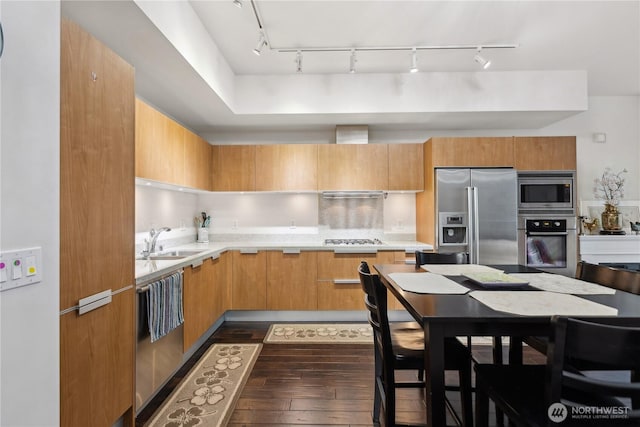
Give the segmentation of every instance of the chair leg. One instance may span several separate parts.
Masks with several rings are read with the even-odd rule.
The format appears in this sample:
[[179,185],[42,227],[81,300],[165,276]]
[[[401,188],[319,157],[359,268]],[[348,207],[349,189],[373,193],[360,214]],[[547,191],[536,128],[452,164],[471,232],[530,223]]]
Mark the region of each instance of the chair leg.
[[459,369],[459,378],[461,398],[461,405],[463,425],[466,427],[473,427],[473,416],[472,393],[472,383],[471,360],[469,359],[465,365]]
[[382,397],[380,389],[378,385],[378,378],[382,378],[383,372],[383,367],[381,355],[380,355],[376,346],[374,349],[374,397],[372,417],[372,421],[375,423],[379,423],[381,405],[382,403]]
[[483,392],[476,376],[476,396],[475,417],[476,427],[488,427],[489,423],[489,398],[487,394]]

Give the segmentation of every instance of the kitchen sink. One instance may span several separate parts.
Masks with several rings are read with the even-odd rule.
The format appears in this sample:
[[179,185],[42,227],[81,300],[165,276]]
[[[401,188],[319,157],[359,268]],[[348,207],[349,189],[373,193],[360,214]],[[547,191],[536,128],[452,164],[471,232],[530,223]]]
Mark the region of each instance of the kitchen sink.
[[148,257],[140,256],[136,259],[143,260],[177,260],[185,258],[202,253],[204,251],[198,250],[176,250],[172,251],[168,251],[149,255]]

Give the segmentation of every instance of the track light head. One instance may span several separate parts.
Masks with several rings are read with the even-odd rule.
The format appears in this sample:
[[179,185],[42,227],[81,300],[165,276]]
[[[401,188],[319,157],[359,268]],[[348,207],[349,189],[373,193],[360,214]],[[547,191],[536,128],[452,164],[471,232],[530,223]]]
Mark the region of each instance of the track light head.
[[233,0],[233,4],[240,9],[242,9],[243,5],[242,0]]
[[260,32],[259,40],[257,45],[256,46],[253,51],[256,55],[260,56],[262,50],[267,44],[264,34]]
[[349,72],[353,74],[354,73],[356,72],[355,68],[355,64],[357,61],[356,56],[355,49],[351,49],[350,64],[350,70]]
[[302,53],[299,49],[296,53],[296,72],[298,73],[302,73]]
[[491,66],[491,61],[487,59],[480,55],[480,53],[482,49],[482,47],[478,47],[476,55],[474,57],[474,61],[476,61],[483,69],[487,69]]
[[417,50],[416,48],[412,48],[412,54],[410,73],[417,73],[419,70],[417,66]]

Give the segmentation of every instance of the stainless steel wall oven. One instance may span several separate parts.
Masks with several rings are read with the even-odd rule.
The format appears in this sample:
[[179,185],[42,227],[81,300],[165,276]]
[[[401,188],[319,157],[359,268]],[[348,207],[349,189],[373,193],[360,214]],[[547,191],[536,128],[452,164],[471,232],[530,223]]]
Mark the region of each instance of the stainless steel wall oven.
[[523,265],[554,273],[562,274],[570,277],[574,277],[577,260],[577,221],[575,216],[520,216],[518,226],[518,240],[519,246],[518,262]]

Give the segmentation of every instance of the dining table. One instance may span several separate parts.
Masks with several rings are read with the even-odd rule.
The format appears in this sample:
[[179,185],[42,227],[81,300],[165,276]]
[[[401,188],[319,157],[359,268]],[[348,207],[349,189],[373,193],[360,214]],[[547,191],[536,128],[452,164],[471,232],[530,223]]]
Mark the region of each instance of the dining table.
[[[420,268],[411,265],[397,264],[375,264],[374,268],[387,289],[423,328],[425,340],[425,368],[426,388],[425,397],[427,426],[446,426],[445,379],[444,373],[445,359],[444,348],[445,338],[465,336],[509,336],[515,344],[522,341],[518,338],[529,336],[549,337],[551,330],[550,322],[553,315],[566,315],[576,318],[604,320],[610,323],[624,325],[627,320],[640,318],[640,296],[622,291],[602,287],[602,292],[592,290],[583,292],[578,288],[562,285],[564,276],[554,275],[520,265],[499,265],[485,266],[489,270],[502,272],[508,275],[530,278],[514,284],[485,283],[477,279],[478,275],[462,274],[453,267],[424,265]],[[515,350],[511,356],[516,358],[508,363],[521,363],[521,347],[519,361]],[[546,290],[545,283],[555,292]],[[434,283],[432,292],[429,283]]]

